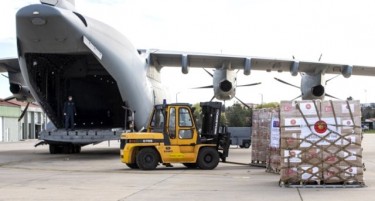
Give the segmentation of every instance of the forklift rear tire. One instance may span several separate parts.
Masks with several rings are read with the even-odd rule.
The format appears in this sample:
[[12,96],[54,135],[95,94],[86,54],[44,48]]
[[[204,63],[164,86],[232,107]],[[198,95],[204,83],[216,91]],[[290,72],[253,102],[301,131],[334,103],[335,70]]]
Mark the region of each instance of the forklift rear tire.
[[197,164],[195,163],[183,163],[184,166],[190,169],[196,169],[197,168]]
[[198,167],[202,169],[209,170],[216,168],[219,162],[219,155],[216,149],[209,147],[203,147],[200,151],[198,156],[197,163]]
[[155,169],[158,164],[160,160],[159,158],[160,158],[158,153],[155,149],[150,147],[147,147],[140,150],[137,155],[136,160],[138,167],[143,170],[151,170]]
[[126,163],[127,167],[129,167],[131,169],[139,169],[138,165],[136,164],[138,163]]

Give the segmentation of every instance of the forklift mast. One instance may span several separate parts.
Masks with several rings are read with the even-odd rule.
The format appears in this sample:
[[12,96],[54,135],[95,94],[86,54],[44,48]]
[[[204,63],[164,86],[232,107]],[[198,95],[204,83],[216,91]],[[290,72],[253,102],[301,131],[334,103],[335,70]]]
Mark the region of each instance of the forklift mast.
[[220,157],[224,163],[229,153],[230,139],[230,134],[227,130],[227,126],[221,124],[221,112],[222,106],[221,102],[202,102],[200,104],[202,111],[202,126],[200,136],[200,141],[204,143],[208,143],[215,144],[219,152]]
[[221,109],[222,105],[221,102],[202,102],[200,104],[202,111],[202,121],[201,136],[207,138],[213,138],[218,135],[220,127]]

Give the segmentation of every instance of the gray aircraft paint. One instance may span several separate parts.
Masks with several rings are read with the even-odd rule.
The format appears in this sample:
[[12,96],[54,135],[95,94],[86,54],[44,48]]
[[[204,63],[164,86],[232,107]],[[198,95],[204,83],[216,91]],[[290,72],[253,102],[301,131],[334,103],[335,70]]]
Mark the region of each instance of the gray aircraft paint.
[[[146,62],[146,59],[142,58],[134,47],[124,36],[105,24],[90,18],[85,17],[84,20],[88,26],[75,14],[70,10],[60,8],[41,4],[43,5],[33,5],[27,6],[19,10],[16,16],[17,22],[17,34],[19,49],[19,58],[21,70],[27,85],[30,86],[30,90],[32,94],[38,102],[44,102],[36,92],[35,84],[30,79],[28,69],[32,66],[28,66],[25,57],[25,53],[52,54],[88,54],[93,53],[99,62],[115,80],[123,101],[134,111],[136,111],[135,120],[139,128],[145,125],[154,102],[159,103],[162,98],[166,98],[165,94],[162,90],[158,90],[156,95],[165,97],[160,97],[154,98],[153,86],[151,83],[155,83],[156,78],[151,82],[147,77],[147,72],[150,67]],[[91,44],[91,49],[96,48],[93,52],[84,42],[85,37],[87,42]],[[154,70],[153,77],[159,77],[159,71]],[[112,98],[110,97],[91,97],[94,98]]]

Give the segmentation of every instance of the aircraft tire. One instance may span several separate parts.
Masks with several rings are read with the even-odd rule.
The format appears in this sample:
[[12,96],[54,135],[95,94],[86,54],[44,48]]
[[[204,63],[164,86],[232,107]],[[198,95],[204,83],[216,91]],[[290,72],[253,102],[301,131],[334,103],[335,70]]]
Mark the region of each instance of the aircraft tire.
[[197,163],[198,167],[205,170],[210,170],[216,168],[219,162],[219,156],[218,152],[214,148],[208,147],[203,147],[199,152]]
[[77,154],[81,152],[81,146],[79,145],[73,145],[72,150],[73,148],[72,153]]
[[63,153],[66,154],[70,154],[74,153],[74,146],[70,144],[65,144],[63,147]]
[[158,153],[155,149],[150,147],[148,147],[141,149],[138,153],[136,158],[136,162],[139,168],[143,170],[151,170],[155,169],[158,164],[160,160],[159,154]]
[[58,150],[56,149],[58,149],[56,145],[52,144],[49,144],[49,150],[50,154],[57,154]]

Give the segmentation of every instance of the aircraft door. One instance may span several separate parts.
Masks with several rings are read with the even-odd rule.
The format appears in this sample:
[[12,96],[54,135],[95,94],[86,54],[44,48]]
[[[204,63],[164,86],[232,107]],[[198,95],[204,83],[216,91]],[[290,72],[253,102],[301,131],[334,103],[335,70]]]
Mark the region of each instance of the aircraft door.
[[180,145],[191,145],[195,143],[196,141],[194,137],[194,126],[193,119],[188,108],[182,107],[180,107],[178,111],[178,119],[177,136]]
[[171,107],[169,110],[168,128],[167,132],[168,134],[170,139],[171,145],[173,145],[177,144],[176,131],[176,109],[175,107]]

